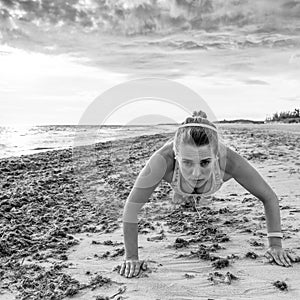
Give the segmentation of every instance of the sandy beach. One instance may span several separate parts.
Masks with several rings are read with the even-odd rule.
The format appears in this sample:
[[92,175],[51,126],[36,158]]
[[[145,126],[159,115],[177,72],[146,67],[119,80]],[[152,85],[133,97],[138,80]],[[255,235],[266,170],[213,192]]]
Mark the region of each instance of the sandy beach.
[[[74,163],[71,149],[52,151],[0,160],[0,300],[21,299],[127,299],[131,300],[202,299],[300,299],[300,263],[294,263],[292,268],[285,268],[271,263],[263,256],[268,247],[267,232],[263,204],[233,180],[226,182],[216,194],[201,200],[198,204],[199,215],[192,205],[172,204],[172,191],[168,182],[161,182],[139,215],[139,259],[148,261],[148,269],[140,273],[139,278],[125,278],[117,273],[124,254],[122,226],[122,214],[125,201],[138,174],[152,153],[159,149],[173,134],[167,133],[125,139],[117,141],[96,144],[92,163],[80,169]],[[271,186],[278,196],[280,205],[284,248],[291,249],[296,256],[300,256],[300,190],[299,186],[300,172],[299,152],[300,148],[300,129],[290,132],[257,126],[253,129],[231,125],[222,127],[225,143],[249,160]]]

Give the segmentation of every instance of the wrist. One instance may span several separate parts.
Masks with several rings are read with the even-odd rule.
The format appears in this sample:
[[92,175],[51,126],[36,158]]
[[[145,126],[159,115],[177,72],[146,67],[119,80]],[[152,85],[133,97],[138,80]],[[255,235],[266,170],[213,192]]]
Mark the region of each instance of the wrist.
[[269,245],[271,247],[275,246],[280,247],[282,247],[282,239],[278,237],[268,237]]
[[138,260],[139,258],[138,252],[132,251],[133,252],[127,251],[125,249],[125,259],[129,259]]
[[125,255],[125,260],[139,260],[139,257],[137,256],[133,256]]

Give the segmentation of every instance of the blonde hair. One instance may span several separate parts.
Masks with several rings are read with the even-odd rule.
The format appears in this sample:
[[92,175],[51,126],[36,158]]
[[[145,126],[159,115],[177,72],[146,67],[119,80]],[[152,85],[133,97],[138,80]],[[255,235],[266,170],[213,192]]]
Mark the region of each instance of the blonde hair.
[[[219,142],[217,129],[215,125],[207,119],[206,113],[202,111],[194,111],[192,117],[187,117],[182,125],[186,124],[190,124],[190,126],[180,127],[176,131],[174,139],[174,145],[173,149],[176,156],[179,152],[179,144],[186,144],[194,146],[201,146],[210,145],[214,153],[217,154],[218,152],[218,146]],[[202,124],[206,126],[204,127],[198,126]],[[197,126],[193,126],[193,124],[197,124]]]

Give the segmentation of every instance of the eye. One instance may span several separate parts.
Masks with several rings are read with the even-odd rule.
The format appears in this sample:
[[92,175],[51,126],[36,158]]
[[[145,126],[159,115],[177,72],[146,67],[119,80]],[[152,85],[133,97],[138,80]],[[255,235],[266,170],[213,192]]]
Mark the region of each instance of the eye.
[[190,167],[188,166],[192,166],[192,162],[188,161],[184,161],[184,163],[183,161],[184,165]]
[[207,160],[205,161],[203,161],[200,163],[201,167],[207,167],[210,163],[212,161]]

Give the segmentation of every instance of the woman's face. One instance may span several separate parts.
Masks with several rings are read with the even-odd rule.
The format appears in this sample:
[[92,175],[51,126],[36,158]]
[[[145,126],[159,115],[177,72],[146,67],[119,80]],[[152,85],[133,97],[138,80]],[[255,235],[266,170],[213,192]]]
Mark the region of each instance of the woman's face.
[[206,183],[210,177],[212,173],[213,167],[214,162],[216,158],[210,146],[209,145],[201,146],[196,146],[181,144],[179,147],[177,156],[179,163],[180,170],[182,175],[192,186],[199,187]]

